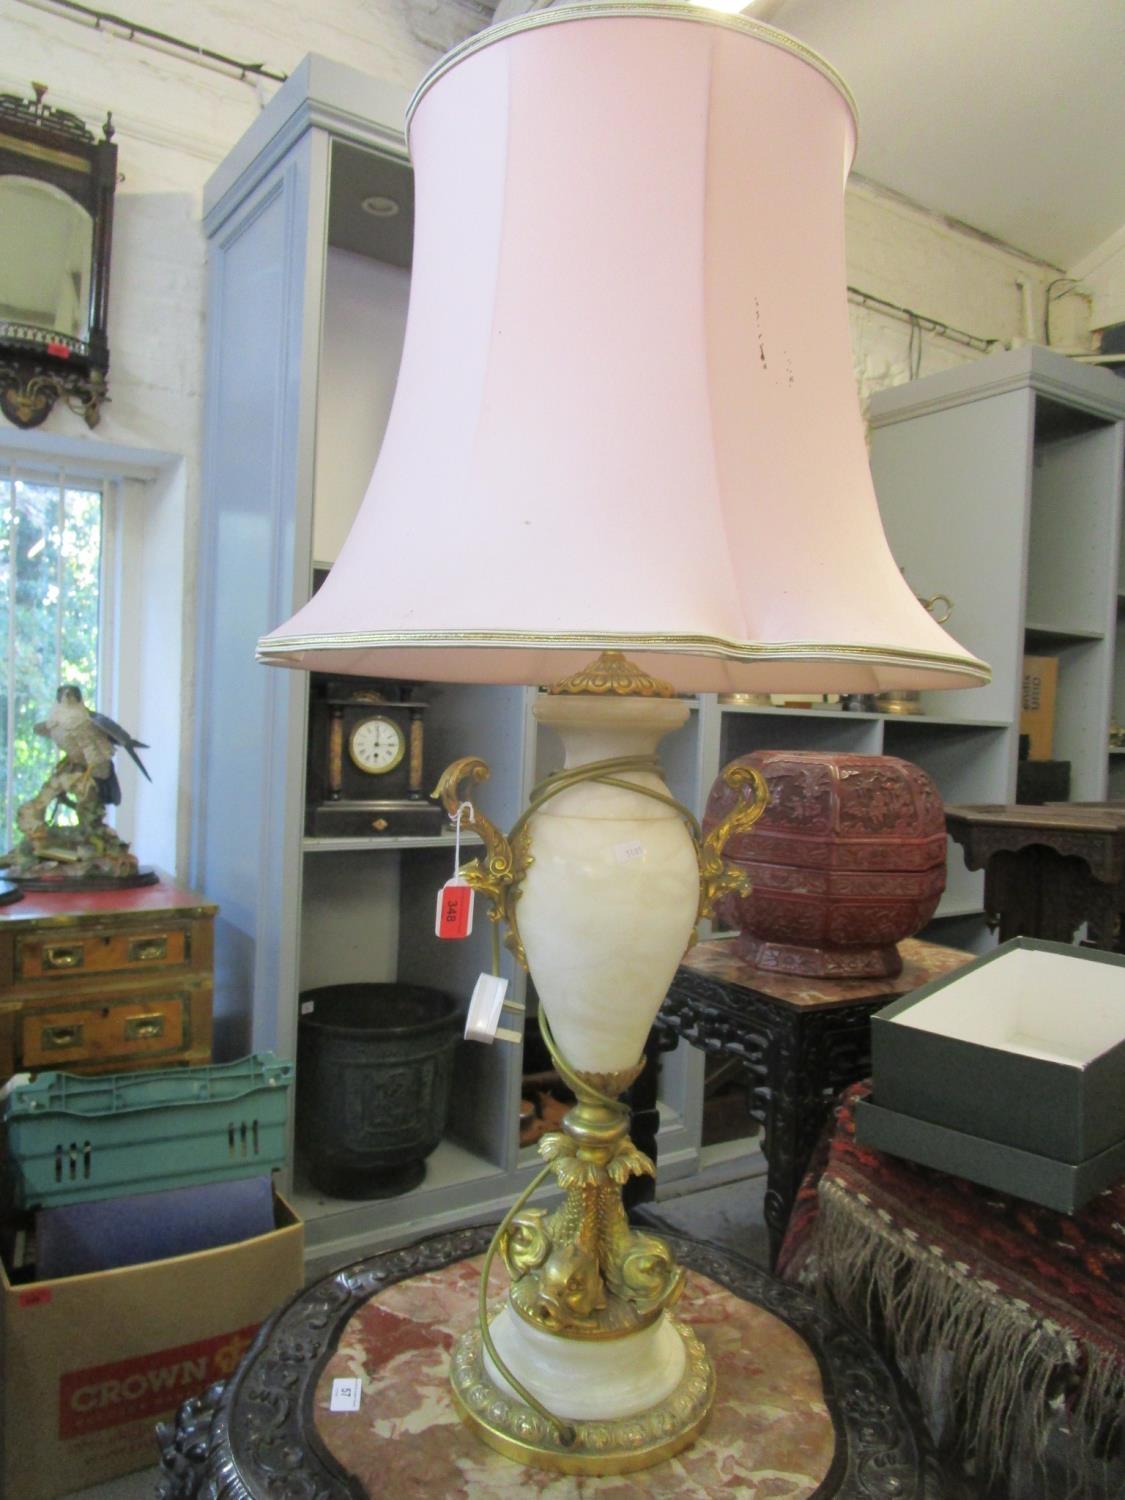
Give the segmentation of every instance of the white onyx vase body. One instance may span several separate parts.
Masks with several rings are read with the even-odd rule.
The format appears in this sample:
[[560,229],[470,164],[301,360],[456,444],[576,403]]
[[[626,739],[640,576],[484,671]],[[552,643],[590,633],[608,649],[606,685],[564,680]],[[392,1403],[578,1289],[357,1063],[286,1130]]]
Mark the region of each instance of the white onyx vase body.
[[[531,865],[524,879],[516,915],[531,974],[563,1058],[576,1070],[601,1073],[630,1068],[638,1062],[652,1023],[693,932],[700,897],[697,849],[682,819],[672,807],[638,791],[586,781],[550,798],[529,820]],[[690,710],[681,700],[559,695],[539,698],[535,717],[561,734],[567,769],[616,757],[653,754],[660,737],[683,724]],[[622,779],[670,795],[659,774],[630,771]]]

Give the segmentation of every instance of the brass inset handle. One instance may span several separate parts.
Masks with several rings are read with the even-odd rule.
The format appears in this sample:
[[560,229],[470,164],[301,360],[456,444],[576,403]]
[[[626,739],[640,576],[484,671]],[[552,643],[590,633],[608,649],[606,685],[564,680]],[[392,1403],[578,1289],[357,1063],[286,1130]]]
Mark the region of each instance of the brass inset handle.
[[389,826],[387,818],[378,817],[372,821],[372,827],[375,832],[384,832]]
[[163,1035],[165,1027],[165,1017],[160,1014],[145,1014],[127,1019],[124,1030],[125,1040],[136,1040],[156,1038]]
[[66,969],[80,967],[84,965],[84,948],[82,944],[76,945],[51,945],[44,948],[43,961],[45,969]]
[[[954,608],[953,601],[946,595],[940,593],[928,598],[916,596],[925,609],[932,614],[937,623],[942,624],[946,623],[950,618]],[[945,605],[944,612],[939,613],[938,605]]]
[[45,1026],[42,1031],[41,1040],[44,1050],[62,1050],[83,1044],[84,1024],[79,1024]]
[[129,962],[137,962],[161,960],[167,958],[167,937],[162,937],[136,939],[130,943],[128,952]]

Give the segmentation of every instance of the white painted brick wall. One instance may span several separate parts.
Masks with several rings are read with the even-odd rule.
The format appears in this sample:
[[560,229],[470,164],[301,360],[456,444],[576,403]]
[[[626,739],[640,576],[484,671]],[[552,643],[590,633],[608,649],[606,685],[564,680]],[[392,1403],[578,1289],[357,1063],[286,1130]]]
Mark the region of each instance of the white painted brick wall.
[[1073,268],[1073,273],[1091,293],[1091,323],[1095,330],[1125,322],[1125,226],[1123,226]]
[[[186,474],[179,525],[182,554],[154,560],[153,585],[182,595],[182,640],[169,643],[168,659],[181,662],[180,764],[190,765],[190,725],[204,324],[204,243],[199,219],[203,183],[278,86],[249,82],[44,10],[32,0],[7,0],[0,15],[0,90],[28,95],[32,78],[48,82],[50,103],[76,112],[95,127],[112,108],[123,179],[117,197],[110,311],[111,401],[91,442],[129,442],[185,455]],[[985,337],[1007,340],[1023,333],[1017,277],[1030,281],[1039,328],[1045,287],[1058,272],[962,230],[861,182],[848,197],[848,277],[862,289]],[[286,0],[122,0],[113,11],[200,45],[288,73],[308,51],[317,51],[410,88],[436,56],[408,30],[404,0],[320,0],[302,9]],[[857,372],[864,391],[909,378],[908,326],[888,317],[852,310]],[[923,343],[922,374],[974,357],[971,352],[927,335]],[[165,817],[177,823],[178,868],[186,869],[188,793],[182,785],[177,796],[166,790]],[[1084,305],[1072,298],[1058,308],[1059,338],[1085,336]],[[57,409],[47,430],[87,435],[80,418]]]

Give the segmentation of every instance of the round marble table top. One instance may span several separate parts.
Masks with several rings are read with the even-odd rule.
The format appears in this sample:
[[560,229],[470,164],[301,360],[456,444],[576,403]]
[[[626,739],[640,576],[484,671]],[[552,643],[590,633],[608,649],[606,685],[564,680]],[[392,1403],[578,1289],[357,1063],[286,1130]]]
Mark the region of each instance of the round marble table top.
[[[706,1431],[688,1451],[640,1474],[598,1478],[564,1476],[519,1465],[490,1450],[459,1421],[449,1392],[448,1357],[455,1338],[477,1320],[481,1256],[397,1283],[358,1308],[345,1326],[337,1349],[320,1374],[314,1396],[314,1427],[330,1454],[372,1495],[428,1494],[456,1500],[494,1500],[527,1496],[604,1496],[608,1500],[625,1500],[643,1490],[655,1499],[700,1500],[727,1491],[779,1500],[809,1500],[830,1472],[836,1444],[834,1426],[826,1406],[818,1362],[806,1342],[780,1318],[698,1273],[691,1273],[676,1315],[693,1326],[715,1363],[719,1395]],[[352,1414],[329,1410],[334,1380],[349,1376],[360,1380],[360,1409]],[[494,1265],[492,1292],[502,1298],[507,1279],[502,1265]]]
[[[476,1318],[481,1258],[491,1231],[474,1227],[362,1260],[309,1286],[266,1323],[232,1379],[180,1408],[175,1427],[163,1430],[162,1500],[370,1500],[424,1495],[429,1500],[498,1500],[527,1495],[559,1500],[588,1496],[629,1497],[647,1493],[670,1500],[828,1500],[932,1500],[939,1495],[927,1451],[903,1411],[895,1383],[866,1340],[822,1314],[800,1291],[775,1281],[750,1263],[679,1236],[665,1236],[690,1275],[677,1315],[694,1326],[717,1366],[718,1396],[709,1424],[691,1449],[659,1466],[623,1478],[566,1476],[520,1466],[487,1449],[457,1418],[447,1383],[448,1352],[455,1337]],[[336,1381],[358,1383],[358,1410],[330,1410]]]

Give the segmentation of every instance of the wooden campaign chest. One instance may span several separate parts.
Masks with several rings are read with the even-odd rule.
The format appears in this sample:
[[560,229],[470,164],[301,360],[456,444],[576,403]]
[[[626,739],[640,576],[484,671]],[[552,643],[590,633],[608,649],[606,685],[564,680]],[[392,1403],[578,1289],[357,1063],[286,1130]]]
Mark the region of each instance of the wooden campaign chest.
[[53,1069],[75,1072],[98,1072],[211,1061],[214,905],[162,877],[156,885],[129,890],[28,894],[18,903],[0,908],[0,1083],[14,1072]]

